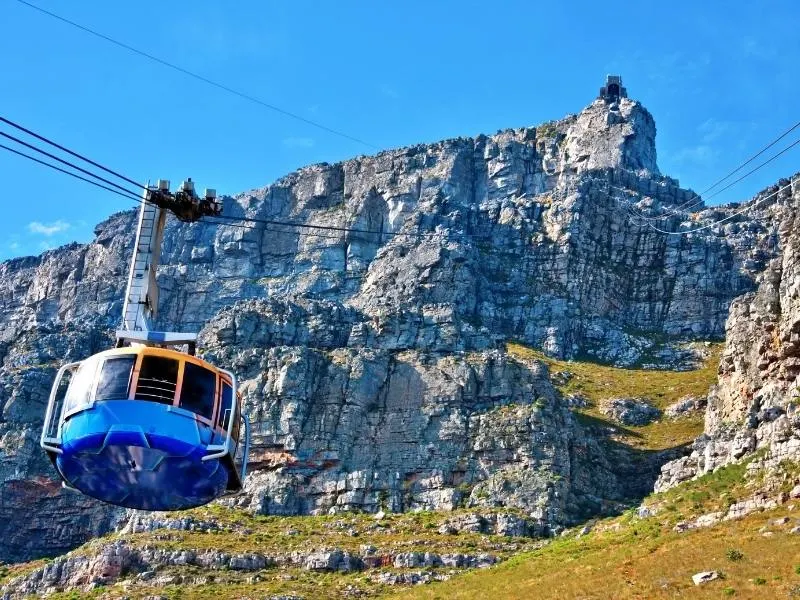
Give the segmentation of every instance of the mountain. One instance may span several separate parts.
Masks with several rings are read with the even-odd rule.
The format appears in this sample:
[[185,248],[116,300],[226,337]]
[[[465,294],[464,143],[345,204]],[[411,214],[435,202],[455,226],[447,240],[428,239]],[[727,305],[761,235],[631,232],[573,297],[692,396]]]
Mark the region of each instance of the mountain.
[[726,325],[726,347],[719,366],[719,380],[709,395],[704,435],[697,439],[690,455],[664,465],[655,490],[666,490],[680,482],[698,477],[757,454],[751,468],[755,471],[774,469],[785,461],[800,461],[800,394],[797,377],[800,372],[800,236],[798,232],[797,185],[785,192],[794,209],[784,213],[777,230],[781,251],[760,275],[758,289],[734,299]]
[[[777,433],[795,413],[786,399],[797,333],[784,306],[794,306],[791,225],[796,211],[794,191],[767,190],[746,204],[705,208],[696,194],[658,171],[654,119],[639,102],[601,96],[578,114],[540,125],[404,148],[301,169],[266,187],[224,199],[226,216],[312,225],[323,229],[251,222],[238,226],[170,221],[162,248],[160,329],[198,332],[204,357],[237,372],[254,425],[253,466],[244,494],[225,503],[250,515],[328,515],[352,511],[507,510],[522,514],[520,529],[544,537],[597,515],[614,514],[637,502],[657,484],[665,488],[744,452],[770,441],[792,445]],[[58,555],[106,532],[128,526],[139,517],[61,490],[38,441],[49,385],[59,364],[108,348],[118,322],[135,228],[135,212],[127,210],[96,226],[94,241],[0,264],[0,520],[0,560],[11,562]],[[508,352],[509,342],[539,349],[554,360],[576,359],[633,368],[687,370],[703,361],[702,343],[725,338],[729,342],[722,359],[722,381],[709,400],[707,434],[692,451],[681,446],[641,449],[619,441],[602,421],[577,417],[542,359]],[[747,416],[750,425],[743,429],[722,424]],[[751,334],[765,341],[756,348],[747,343]],[[681,228],[698,230],[684,235],[666,234]]]

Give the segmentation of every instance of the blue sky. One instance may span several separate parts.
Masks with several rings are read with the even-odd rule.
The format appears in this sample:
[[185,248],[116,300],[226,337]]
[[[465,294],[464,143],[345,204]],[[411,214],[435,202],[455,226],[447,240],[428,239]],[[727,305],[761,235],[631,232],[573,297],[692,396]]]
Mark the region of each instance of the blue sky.
[[[594,99],[606,73],[621,73],[632,97],[642,101],[656,118],[660,170],[699,192],[799,119],[800,11],[795,1],[689,1],[624,3],[504,1],[284,1],[141,0],[133,2],[31,0],[38,5],[215,80],[383,148],[535,124],[578,111]],[[140,180],[192,176],[200,186],[231,193],[261,186],[304,164],[344,159],[373,150],[264,109],[117,48],[11,0],[0,0],[0,113]],[[91,240],[93,226],[107,215],[133,205],[122,199],[0,151],[5,211],[0,223],[0,258],[30,254],[71,241]],[[714,200],[740,200],[800,169],[799,147]]]

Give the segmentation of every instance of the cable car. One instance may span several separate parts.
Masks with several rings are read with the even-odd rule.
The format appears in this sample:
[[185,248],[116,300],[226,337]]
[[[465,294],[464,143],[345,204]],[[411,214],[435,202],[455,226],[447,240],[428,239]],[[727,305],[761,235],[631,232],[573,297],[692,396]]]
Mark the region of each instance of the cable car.
[[[151,510],[176,510],[202,505],[228,492],[240,490],[246,471],[247,447],[240,447],[240,432],[244,423],[234,375],[197,358],[174,350],[142,346],[109,350],[61,368],[53,385],[42,443],[67,485],[97,499],[124,507]],[[62,384],[62,379],[68,372],[71,377],[67,387]],[[52,417],[61,414],[59,421]]]
[[[215,366],[195,356],[196,334],[149,331],[149,326],[157,310],[157,287],[155,274],[167,210],[180,209],[176,214],[182,220],[197,220],[205,214],[218,214],[221,210],[210,193],[202,202],[195,197],[190,179],[175,196],[168,193],[168,183],[160,181],[158,187],[145,189],[123,313],[123,330],[117,331],[117,347],[60,367],[51,389],[40,442],[66,486],[99,500],[124,507],[148,510],[178,510],[202,505],[223,495],[240,491],[246,475],[250,429],[233,372]],[[188,347],[186,353],[175,348]]]

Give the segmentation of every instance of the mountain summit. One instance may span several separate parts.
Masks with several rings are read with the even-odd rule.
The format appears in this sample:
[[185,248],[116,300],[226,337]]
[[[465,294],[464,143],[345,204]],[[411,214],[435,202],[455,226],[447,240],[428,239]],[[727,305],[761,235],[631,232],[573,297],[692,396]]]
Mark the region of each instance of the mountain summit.
[[[519,360],[507,352],[507,343],[518,342],[558,358],[584,358],[620,366],[689,368],[697,357],[689,343],[722,338],[732,299],[755,288],[757,277],[780,251],[776,229],[791,205],[791,194],[779,195],[720,227],[711,224],[734,208],[703,209],[699,197],[658,172],[654,120],[644,107],[619,92],[596,99],[579,114],[541,125],[399,149],[337,163],[308,166],[264,187],[225,199],[227,215],[273,221],[247,227],[171,222],[162,247],[160,327],[165,330],[198,331],[205,357],[236,370],[254,423],[253,471],[236,506],[258,514],[322,514],[353,511],[511,507],[526,513],[526,530],[544,535],[647,493],[668,453],[643,456],[602,443],[575,418],[538,360]],[[0,521],[0,560],[11,561],[56,554],[117,526],[130,515],[61,491],[37,442],[48,390],[58,363],[80,359],[111,345],[124,291],[136,214],[123,211],[97,226],[95,240],[0,264],[0,490],[7,513],[29,517]],[[690,235],[666,235],[664,231],[705,227]]]

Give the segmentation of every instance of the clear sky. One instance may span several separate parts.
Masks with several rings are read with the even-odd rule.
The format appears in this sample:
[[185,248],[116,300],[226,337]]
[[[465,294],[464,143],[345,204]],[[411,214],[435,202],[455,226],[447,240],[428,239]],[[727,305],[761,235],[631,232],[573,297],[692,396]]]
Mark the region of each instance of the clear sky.
[[[40,6],[241,91],[384,148],[534,124],[578,111],[594,99],[607,73],[621,73],[631,96],[643,102],[656,118],[658,159],[662,171],[699,192],[800,119],[800,8],[795,0],[740,1],[538,2],[531,0],[460,1],[290,0],[282,1],[140,0],[133,2],[30,0]],[[264,185],[294,169],[313,162],[333,162],[373,150],[273,112],[186,77],[41,14],[13,0],[0,0],[0,113],[137,179],[193,177],[199,186],[233,193]],[[0,222],[0,258],[30,254],[74,240],[91,240],[93,225],[109,214],[133,205],[125,200],[0,151],[4,214]],[[738,201],[800,169],[800,146],[714,200]],[[800,138],[800,128],[785,142]]]

